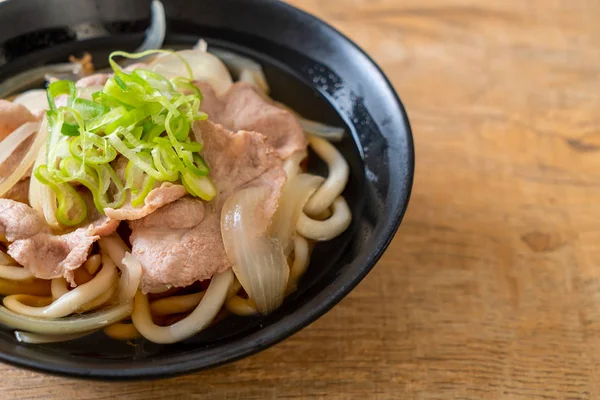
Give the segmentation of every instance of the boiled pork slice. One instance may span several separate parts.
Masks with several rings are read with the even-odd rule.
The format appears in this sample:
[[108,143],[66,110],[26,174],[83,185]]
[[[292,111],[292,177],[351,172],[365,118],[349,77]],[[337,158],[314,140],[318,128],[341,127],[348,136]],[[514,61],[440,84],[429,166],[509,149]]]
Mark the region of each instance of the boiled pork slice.
[[151,214],[160,208],[185,196],[188,193],[184,186],[165,182],[153,189],[146,197],[143,206],[138,207],[134,207],[131,203],[129,198],[123,206],[118,209],[106,208],[104,211],[107,216],[116,220],[137,220],[145,217]]
[[113,234],[120,223],[98,213],[93,207],[88,207],[88,218],[90,222],[85,226],[74,231],[63,235],[57,235],[53,234],[38,213],[27,205],[10,200],[0,199],[0,231],[11,244],[7,247],[9,255],[38,278],[51,279],[63,276],[75,287],[73,271],[81,266],[87,259],[94,243],[102,237]]
[[43,221],[35,210],[25,204],[6,199],[0,199],[0,236],[2,236],[9,242],[13,242],[19,240],[27,239],[39,233],[49,233],[50,230],[46,223]]
[[[127,193],[127,198],[124,205],[118,209],[106,208],[104,211],[107,216],[113,219],[122,221],[127,220],[131,221],[140,219],[149,215],[160,208],[181,198],[188,194],[184,186],[167,182],[156,182],[155,187],[150,191],[145,199],[144,204],[138,207],[134,207],[131,203],[130,192]],[[126,168],[129,161],[124,156],[120,156],[115,160],[111,164],[119,178],[124,182],[126,181],[125,174]]]
[[232,266],[225,252],[220,229],[221,210],[226,199],[235,192],[247,187],[264,186],[269,187],[269,196],[264,200],[262,214],[266,220],[265,227],[269,224],[276,210],[282,187],[286,179],[281,160],[270,146],[266,144],[264,136],[254,132],[242,131],[235,133],[209,121],[199,121],[194,124],[193,128],[198,140],[204,142],[204,148],[201,153],[211,170],[210,175],[217,189],[217,197],[209,203],[189,197],[185,197],[156,211],[143,219],[131,222],[133,253],[142,264],[144,270],[142,288],[144,292],[167,286],[180,287],[188,286],[197,281],[211,278],[214,274],[228,269]]
[[300,150],[304,150],[307,146],[307,138],[297,118],[290,112],[276,105],[259,91],[255,86],[245,82],[236,82],[223,96],[218,97],[210,85],[203,83],[196,83],[203,95],[203,101],[201,105],[201,110],[207,113],[211,121],[222,125],[226,128],[233,131],[243,130],[261,133],[267,138],[267,143],[271,145],[283,159]]

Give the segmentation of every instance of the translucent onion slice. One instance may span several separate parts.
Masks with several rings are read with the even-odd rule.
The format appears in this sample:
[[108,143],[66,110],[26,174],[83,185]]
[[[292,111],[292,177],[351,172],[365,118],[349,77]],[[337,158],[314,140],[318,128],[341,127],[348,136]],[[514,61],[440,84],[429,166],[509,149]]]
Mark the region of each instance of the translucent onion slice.
[[275,215],[271,228],[272,236],[278,240],[282,248],[285,255],[290,254],[293,248],[293,238],[298,220],[307,201],[323,183],[325,179],[319,176],[308,174],[301,174],[294,177],[287,182],[280,197],[279,206]]
[[345,133],[345,129],[338,127],[332,126],[319,122],[307,119],[300,115],[293,109],[283,103],[273,102],[278,106],[290,112],[296,116],[305,133],[316,136],[331,142],[338,142],[342,140]]
[[281,244],[278,240],[267,237],[266,233],[260,232],[260,227],[265,225],[264,221],[260,221],[261,206],[268,192],[266,187],[254,187],[241,190],[227,199],[222,211],[221,228],[224,245],[227,255],[232,262],[235,275],[249,296],[256,304],[259,311],[266,315],[278,308],[282,304],[289,276],[289,268]]
[[317,192],[312,197],[306,205],[304,211],[310,216],[318,216],[331,206],[344,190],[348,182],[349,176],[349,167],[347,162],[340,152],[331,144],[325,140],[314,136],[309,136],[309,141],[311,146],[318,156],[326,162],[329,170],[329,175],[325,182]]
[[115,283],[117,276],[115,265],[111,263],[105,263],[99,273],[90,281],[74,289],[63,295],[51,304],[45,307],[34,307],[23,304],[20,300],[18,295],[7,296],[3,299],[3,303],[6,308],[10,310],[26,316],[51,319],[60,318],[70,315],[74,312],[103,294]]
[[[42,184],[33,174],[30,181],[29,198],[31,206],[42,216],[43,216],[46,222],[54,231],[58,232],[63,230],[56,217],[57,209],[57,203],[56,196],[49,186]],[[46,164],[46,146],[43,142],[37,154],[33,169],[34,170],[40,166]],[[42,135],[47,136],[47,120],[45,117],[41,126],[38,135]]]
[[33,134],[39,130],[40,126],[39,122],[29,122],[22,125],[11,133],[10,135],[0,142],[0,164],[4,163],[24,141],[28,138]]
[[63,342],[74,340],[91,334],[95,332],[88,332],[72,334],[62,335],[54,335],[40,334],[21,331],[15,331],[15,336],[18,341],[23,343],[36,344],[43,344]]
[[136,50],[136,52],[141,52],[156,49],[160,49],[163,45],[166,33],[166,17],[163,4],[157,0],[153,0],[151,6],[151,24],[146,34],[144,41]]
[[13,101],[13,103],[20,104],[26,107],[32,114],[37,115],[42,112],[49,109],[48,101],[47,99],[46,90],[42,89],[35,89],[24,92],[16,97]]
[[93,331],[120,321],[130,316],[133,308],[132,303],[126,303],[97,312],[83,315],[78,315],[62,319],[51,320],[47,319],[30,317],[15,313],[0,305],[0,323],[5,325],[13,329],[22,330],[35,333],[51,335],[57,335],[81,333]]
[[345,132],[346,131],[342,128],[330,126],[319,122],[310,120],[301,117],[297,117],[302,127],[305,132],[332,142],[338,142],[342,140]]
[[[230,88],[233,83],[231,76],[227,68],[219,58],[209,53],[196,50],[183,50],[176,53],[186,60],[192,69],[193,80],[207,82],[213,87],[217,95],[222,95]],[[188,77],[188,72],[183,62],[174,54],[169,54],[155,58],[149,65],[152,70],[170,79],[178,77]]]
[[270,89],[265,76],[261,65],[254,60],[226,50],[210,49],[210,53],[212,53],[219,57],[240,81],[248,82],[256,86],[265,93],[268,93]]
[[208,288],[204,296],[198,305],[191,314],[182,320],[172,325],[163,327],[155,325],[152,320],[148,298],[140,292],[136,293],[134,310],[132,316],[132,320],[135,327],[145,338],[155,343],[166,344],[178,342],[186,339],[194,335],[209,325],[214,319],[225,302],[230,287],[234,279],[231,269],[222,273],[214,275]]

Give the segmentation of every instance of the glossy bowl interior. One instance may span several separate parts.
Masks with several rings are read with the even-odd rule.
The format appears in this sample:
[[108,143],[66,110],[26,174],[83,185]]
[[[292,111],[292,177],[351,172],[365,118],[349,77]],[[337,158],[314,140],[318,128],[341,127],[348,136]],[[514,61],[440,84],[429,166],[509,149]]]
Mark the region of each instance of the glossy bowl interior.
[[[371,270],[393,237],[407,206],[412,184],[414,162],[412,138],[406,113],[392,87],[371,59],[346,38],[321,21],[283,3],[257,0],[206,0],[194,2],[182,0],[164,0],[169,26],[166,47],[191,47],[201,36],[212,46],[235,51],[259,61],[264,67],[274,98],[292,107],[306,117],[346,128],[348,133],[338,147],[351,165],[351,179],[344,194],[355,216],[351,228],[339,238],[317,246],[307,273],[300,283],[298,291],[289,297],[278,311],[266,317],[246,318],[231,316],[189,340],[171,345],[158,345],[142,340],[127,344],[111,340],[100,333],[71,342],[48,345],[27,345],[17,343],[10,329],[0,330],[0,360],[17,365],[51,373],[95,379],[138,379],[161,378],[216,366],[255,353],[280,341],[309,324],[334,306]],[[147,1],[79,0],[11,0],[0,4],[0,43],[4,43],[0,56],[0,81],[30,67],[65,61],[69,55],[90,51],[96,61],[105,60],[109,52],[118,49],[133,50],[141,41],[149,18]],[[27,16],[35,29],[28,31],[6,29],[17,14]],[[49,12],[42,12],[59,4],[68,16],[60,21]],[[90,20],[95,34],[77,35],[82,21]],[[326,166],[312,157],[309,169],[327,174]],[[69,4],[76,9],[76,17],[69,17]],[[85,2],[89,9],[78,9]],[[18,43],[27,43],[25,50]]]

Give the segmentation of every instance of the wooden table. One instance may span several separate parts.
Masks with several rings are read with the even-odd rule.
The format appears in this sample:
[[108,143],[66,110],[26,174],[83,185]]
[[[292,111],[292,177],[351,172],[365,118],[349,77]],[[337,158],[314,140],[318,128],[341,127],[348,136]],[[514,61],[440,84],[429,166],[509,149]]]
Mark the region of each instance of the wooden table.
[[409,212],[394,242],[378,266],[352,294],[326,316],[282,344],[249,359],[208,372],[165,381],[138,383],[92,383],[46,376],[7,366],[0,366],[0,399],[127,399],[200,398],[223,399],[306,398],[432,399],[436,398],[505,399],[600,398],[600,30],[598,1],[503,0],[294,0],[290,2],[326,20],[364,47],[389,75],[407,107],[414,130],[417,152],[417,169],[414,192]]

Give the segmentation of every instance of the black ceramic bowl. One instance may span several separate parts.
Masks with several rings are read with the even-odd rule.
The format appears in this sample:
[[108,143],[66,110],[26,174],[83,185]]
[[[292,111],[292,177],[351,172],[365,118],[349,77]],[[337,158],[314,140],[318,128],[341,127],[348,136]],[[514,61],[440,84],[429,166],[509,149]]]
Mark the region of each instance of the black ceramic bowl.
[[[140,340],[134,347],[104,337],[101,333],[69,343],[46,345],[20,345],[8,329],[0,329],[0,360],[19,366],[56,374],[97,379],[138,379],[161,378],[217,366],[258,352],[286,338],[314,321],[334,306],[360,282],[380,258],[396,232],[407,206],[412,184],[414,164],[413,143],[407,116],[396,93],[382,72],[366,54],[348,39],[325,23],[297,9],[277,1],[243,0],[163,0],[168,19],[167,46],[192,45],[202,37],[212,46],[236,51],[257,60],[263,65],[275,99],[289,105],[308,118],[347,128],[348,134],[338,146],[350,163],[352,176],[345,195],[355,216],[351,228],[339,238],[316,247],[311,264],[296,293],[289,297],[278,311],[267,317],[246,318],[230,317],[193,338],[177,344],[162,346]],[[110,51],[118,49],[133,50],[143,39],[150,17],[149,0],[9,0],[0,4],[0,81],[26,69],[50,63],[65,62],[69,55],[90,51],[97,60],[105,60]],[[310,168],[325,173],[327,168],[315,162]]]

